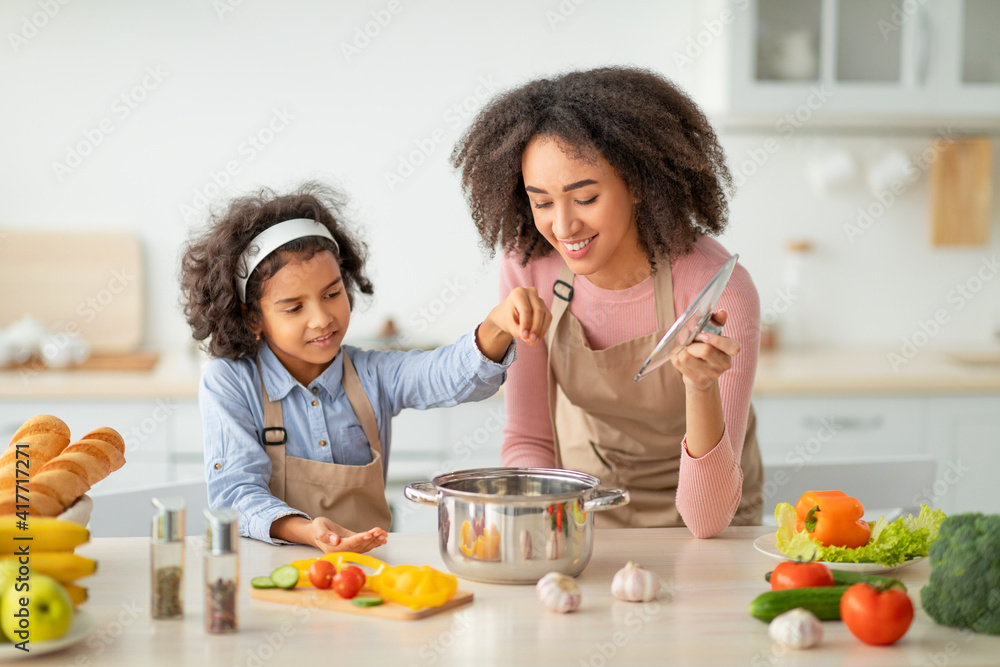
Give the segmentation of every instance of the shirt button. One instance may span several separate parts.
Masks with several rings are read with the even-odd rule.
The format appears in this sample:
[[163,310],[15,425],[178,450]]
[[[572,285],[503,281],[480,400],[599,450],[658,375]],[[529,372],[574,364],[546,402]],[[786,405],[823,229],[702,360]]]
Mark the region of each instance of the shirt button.
[[318,406],[318,402],[317,400],[313,400],[312,402],[312,406]]
[[217,470],[221,469],[221,465],[220,463],[216,463],[215,465],[214,463],[214,468]]
[[324,440],[321,440],[319,444],[320,444],[321,447],[325,447],[327,444],[328,443]]
[[318,387],[314,387],[311,389],[312,393],[317,394],[318,392]]

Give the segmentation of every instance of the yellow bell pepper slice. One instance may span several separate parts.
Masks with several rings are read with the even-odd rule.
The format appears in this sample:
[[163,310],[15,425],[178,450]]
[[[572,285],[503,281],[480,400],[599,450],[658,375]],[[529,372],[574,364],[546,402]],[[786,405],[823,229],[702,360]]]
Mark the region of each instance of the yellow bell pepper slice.
[[299,579],[295,587],[311,587],[312,585],[308,573],[310,567],[318,558],[310,558],[291,562],[290,564],[299,571]]
[[369,578],[369,586],[384,598],[416,610],[424,608],[441,606],[453,597],[457,590],[457,577],[439,571],[429,566],[419,566],[403,565],[394,567],[388,566],[378,574]]
[[351,552],[328,552],[319,558],[326,560],[334,564],[338,571],[349,564],[355,564],[365,566],[377,573],[388,566],[386,563],[370,555]]

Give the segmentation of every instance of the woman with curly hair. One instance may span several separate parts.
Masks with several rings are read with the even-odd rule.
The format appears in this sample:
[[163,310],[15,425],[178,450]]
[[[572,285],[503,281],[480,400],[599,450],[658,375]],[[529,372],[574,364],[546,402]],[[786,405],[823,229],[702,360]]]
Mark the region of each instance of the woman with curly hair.
[[632,379],[644,358],[730,255],[715,239],[727,223],[726,191],[733,184],[714,131],[695,103],[673,84],[653,72],[630,68],[602,68],[533,81],[497,98],[479,114],[452,154],[484,246],[502,251],[501,295],[517,287],[535,287],[553,311],[545,347],[521,348],[505,392],[506,410],[502,463],[509,466],[557,466],[581,470],[602,479],[602,485],[628,488],[630,505],[597,515],[598,526],[687,526],[697,537],[710,537],[732,523],[759,523],[761,511],[761,467],[750,401],[759,344],[759,300],[747,271],[738,264],[719,302],[715,322],[726,325],[725,335],[702,334],[672,361],[636,385]]
[[496,393],[515,354],[514,337],[532,344],[545,334],[549,313],[533,289],[514,289],[477,328],[451,345],[430,351],[370,351],[342,345],[357,292],[371,296],[373,288],[365,273],[365,249],[344,224],[341,197],[334,191],[309,183],[295,193],[280,196],[268,190],[234,200],[226,212],[188,246],[182,260],[181,280],[186,316],[195,336],[215,359],[205,366],[198,393],[203,422],[209,502],[212,507],[233,507],[241,513],[240,534],[271,543],[306,543],[327,551],[364,552],[385,543],[390,520],[384,482],[390,448],[391,418],[407,407],[428,408],[479,400]]

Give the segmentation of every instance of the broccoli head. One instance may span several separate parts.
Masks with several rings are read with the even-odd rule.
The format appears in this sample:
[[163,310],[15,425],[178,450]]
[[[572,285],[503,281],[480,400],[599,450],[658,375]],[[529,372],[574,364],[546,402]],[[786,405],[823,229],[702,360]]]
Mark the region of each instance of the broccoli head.
[[983,633],[1000,634],[1000,515],[983,515],[976,512],[947,517],[941,525],[938,537],[930,547],[929,554],[931,569],[930,581],[921,591],[922,606],[929,616],[942,625],[966,628]]

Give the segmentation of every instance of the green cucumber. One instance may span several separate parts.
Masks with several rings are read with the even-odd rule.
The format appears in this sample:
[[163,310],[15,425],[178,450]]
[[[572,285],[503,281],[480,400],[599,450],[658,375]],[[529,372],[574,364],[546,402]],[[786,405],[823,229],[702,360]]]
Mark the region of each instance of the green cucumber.
[[803,608],[812,612],[821,620],[840,620],[840,599],[849,586],[845,585],[835,586],[800,588],[766,592],[758,596],[750,605],[750,612],[752,616],[762,621],[769,622],[778,615],[795,608]]
[[383,603],[383,598],[376,596],[359,596],[352,599],[352,604],[359,607],[372,607],[380,605]]
[[291,589],[295,588],[299,580],[299,570],[291,565],[285,565],[274,570],[269,577],[277,587],[284,589]]
[[[905,584],[898,580],[885,576],[867,573],[855,572],[851,572],[829,568],[833,577],[834,585],[851,585],[857,583],[865,583],[874,586],[895,586],[900,587],[903,591],[907,590]],[[764,579],[770,583],[772,572],[767,572]]]
[[270,576],[263,576],[261,577],[255,577],[251,579],[251,586],[256,589],[271,589],[277,586]]

